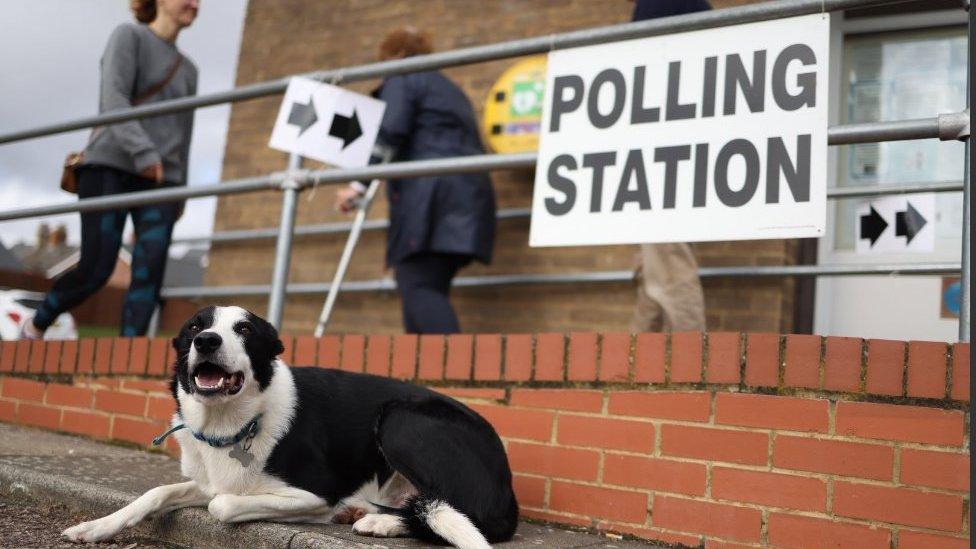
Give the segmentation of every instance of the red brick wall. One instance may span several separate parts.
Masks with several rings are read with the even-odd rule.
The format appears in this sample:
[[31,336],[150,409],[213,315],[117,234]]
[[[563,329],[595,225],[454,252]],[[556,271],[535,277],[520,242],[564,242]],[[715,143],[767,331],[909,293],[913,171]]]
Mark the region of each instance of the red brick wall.
[[[507,448],[524,517],[694,546],[721,547],[967,547],[969,538],[969,345],[747,333],[605,334],[575,333],[525,335],[398,336],[286,337],[285,361],[392,376],[430,385],[469,404],[496,427]],[[77,342],[0,343],[0,420],[145,446],[164,427],[174,408],[163,378],[172,359],[167,339],[104,339]]]

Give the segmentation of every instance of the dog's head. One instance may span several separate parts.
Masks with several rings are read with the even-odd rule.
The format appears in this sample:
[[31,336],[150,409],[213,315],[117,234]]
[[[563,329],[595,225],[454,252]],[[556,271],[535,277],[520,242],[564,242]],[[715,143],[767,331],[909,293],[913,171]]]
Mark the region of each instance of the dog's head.
[[200,310],[188,319],[173,342],[177,357],[175,380],[185,393],[206,404],[223,402],[234,398],[250,386],[255,386],[261,392],[270,384],[275,358],[283,352],[283,346],[274,327],[263,319],[240,307],[222,307],[212,306]]

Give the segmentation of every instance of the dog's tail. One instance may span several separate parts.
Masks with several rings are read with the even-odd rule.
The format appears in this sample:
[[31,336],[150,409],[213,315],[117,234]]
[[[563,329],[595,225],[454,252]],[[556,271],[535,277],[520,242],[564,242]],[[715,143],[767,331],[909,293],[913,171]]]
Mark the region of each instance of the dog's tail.
[[420,496],[411,499],[404,508],[400,509],[400,514],[406,518],[413,535],[421,538],[442,540],[460,549],[490,549],[490,545],[484,536],[468,517],[443,501]]

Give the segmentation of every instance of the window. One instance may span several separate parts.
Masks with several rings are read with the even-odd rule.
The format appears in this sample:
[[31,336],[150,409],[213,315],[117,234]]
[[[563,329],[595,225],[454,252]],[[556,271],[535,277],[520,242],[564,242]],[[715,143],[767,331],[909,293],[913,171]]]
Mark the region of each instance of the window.
[[[949,27],[920,31],[888,32],[847,38],[843,57],[842,102],[842,123],[889,121],[931,117],[939,113],[958,112],[966,107],[966,27]],[[871,185],[896,186],[901,184],[962,181],[964,144],[930,139],[924,140],[849,145],[841,148],[838,166],[837,186]],[[949,252],[954,247],[958,250],[962,221],[962,193],[938,193],[936,200],[936,251]],[[855,246],[856,207],[860,199],[837,200],[834,250],[851,252]]]

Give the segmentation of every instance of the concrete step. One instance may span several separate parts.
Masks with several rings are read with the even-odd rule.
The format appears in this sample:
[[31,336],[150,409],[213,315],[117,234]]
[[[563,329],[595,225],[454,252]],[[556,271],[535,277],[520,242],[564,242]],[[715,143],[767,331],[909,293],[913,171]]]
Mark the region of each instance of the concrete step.
[[[177,461],[166,456],[99,443],[81,438],[0,423],[0,495],[37,501],[61,502],[74,509],[98,515],[108,514],[127,504],[147,490],[158,485],[182,481]],[[271,548],[308,549],[345,548],[415,548],[428,546],[414,540],[368,538],[354,535],[348,525],[313,525],[258,522],[230,525],[218,523],[202,507],[177,511],[137,526],[141,535],[185,547],[248,549]],[[564,530],[544,525],[522,523],[514,541],[496,546],[505,549],[549,547],[623,549],[648,548],[647,544]]]

